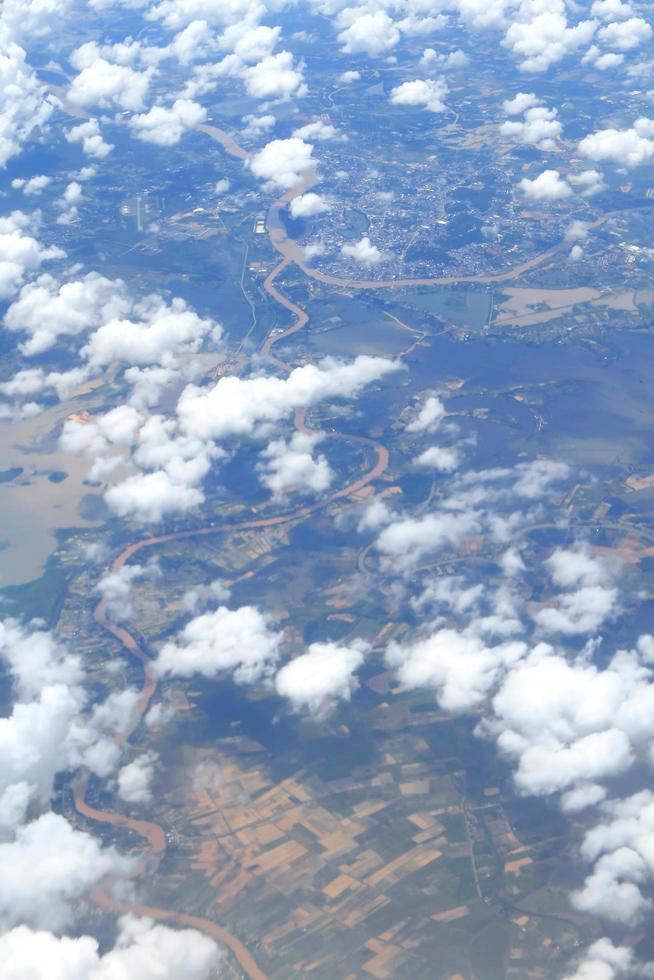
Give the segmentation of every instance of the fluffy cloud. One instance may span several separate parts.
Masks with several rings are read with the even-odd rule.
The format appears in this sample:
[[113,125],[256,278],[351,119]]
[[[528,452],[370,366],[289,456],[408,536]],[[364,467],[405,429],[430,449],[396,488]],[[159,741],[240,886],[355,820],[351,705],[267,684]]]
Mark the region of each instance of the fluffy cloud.
[[159,759],[156,753],[151,751],[143,753],[127,765],[121,768],[117,776],[118,795],[125,802],[136,804],[149,802],[152,795],[151,785],[154,777],[155,766]]
[[289,207],[292,218],[300,218],[311,217],[331,210],[330,204],[320,195],[313,192],[308,192],[297,197],[292,200]]
[[31,219],[22,212],[16,211],[8,216],[0,217],[0,299],[9,299],[20,287],[27,273],[36,271],[45,261],[64,257],[65,253],[55,246],[43,247],[35,237],[29,232],[33,231]]
[[417,416],[410,422],[406,425],[406,431],[411,433],[422,432],[432,432],[436,430],[440,424],[446,413],[445,409],[441,401],[435,396],[429,396],[422,406]]
[[60,336],[75,335],[98,326],[126,313],[130,306],[122,281],[108,279],[96,273],[90,273],[80,279],[61,284],[53,276],[45,274],[23,287],[19,296],[9,308],[5,316],[5,325],[9,330],[28,334],[28,339],[21,344],[22,353],[30,356],[41,353],[51,348]]
[[324,123],[321,119],[307,124],[293,131],[292,136],[305,140],[311,140],[326,141],[334,139],[338,135],[335,127],[330,124]]
[[[628,947],[615,945],[607,938],[603,937],[589,946],[582,960],[573,974],[566,976],[563,980],[612,980],[626,973],[631,975],[634,964],[634,958],[633,951]],[[598,3],[593,3],[593,13],[598,5]],[[610,2],[610,0],[600,0],[600,2]],[[647,975],[652,975],[650,970]]]
[[295,658],[279,670],[275,678],[275,686],[278,694],[289,699],[295,710],[306,709],[313,714],[323,714],[339,699],[349,700],[353,691],[359,684],[354,674],[362,663],[368,647],[365,643],[356,641],[347,647],[334,643],[312,643],[307,652]]
[[252,683],[271,673],[280,653],[281,634],[273,630],[268,619],[256,607],[244,606],[232,611],[221,605],[217,610],[201,614],[193,619],[181,630],[176,640],[165,642],[153,664],[158,676],[176,676],[189,677],[195,674],[201,674],[208,677],[215,677],[224,672],[232,672],[236,683]]
[[590,42],[596,30],[597,22],[593,20],[582,21],[572,27],[568,26],[565,6],[562,0],[553,0],[544,11],[539,3],[524,4],[523,9],[527,17],[514,20],[507,29],[503,44],[519,58],[521,70],[532,72],[543,72],[551,66]]
[[400,32],[394,22],[385,11],[377,11],[373,13],[363,13],[358,16],[337,36],[342,45],[342,50],[346,53],[356,53],[363,52],[372,57],[377,57],[386,53],[396,46],[400,39]]
[[407,81],[392,89],[390,93],[390,102],[395,105],[422,106],[432,112],[442,112],[446,107],[443,100],[448,92],[448,87],[443,79],[434,79],[432,80],[419,80]]
[[540,100],[534,93],[528,93],[518,92],[514,98],[503,102],[503,109],[507,115],[518,115],[539,104]]
[[189,99],[177,99],[171,107],[154,106],[147,113],[133,116],[129,121],[129,125],[138,139],[144,142],[151,143],[161,146],[170,146],[178,144],[185,133],[205,121],[208,112],[203,107]]
[[602,28],[598,33],[599,40],[608,47],[615,48],[623,52],[633,49],[651,38],[653,30],[647,21],[639,17],[633,17],[620,22],[613,22]]
[[26,923],[40,928],[59,929],[67,925],[71,916],[73,903],[87,890],[108,874],[125,874],[133,868],[133,859],[120,856],[113,848],[103,848],[97,840],[84,832],[76,830],[62,817],[53,813],[48,813],[17,830],[13,840],[0,844],[0,923],[5,929],[17,923]]
[[438,447],[434,446],[429,448],[419,455],[415,461],[417,465],[428,467],[438,471],[448,473],[453,471],[459,466],[459,454],[456,449],[450,448]]
[[66,140],[70,143],[81,143],[84,153],[92,157],[102,159],[108,155],[113,149],[113,145],[105,141],[102,136],[99,124],[97,119],[91,117],[88,121],[73,127],[65,132]]
[[570,635],[594,632],[615,612],[618,594],[613,581],[617,569],[592,557],[586,549],[557,549],[546,562],[554,583],[568,590],[558,596],[556,604],[539,610],[533,618],[543,631],[553,633],[557,632]]
[[345,257],[351,258],[359,264],[366,266],[372,266],[380,263],[384,257],[378,247],[372,244],[369,236],[365,235],[359,241],[349,244],[344,244],[341,249],[341,254]]
[[160,296],[152,296],[135,305],[132,313],[134,319],[113,319],[100,325],[91,336],[82,353],[94,367],[104,366],[114,361],[121,361],[131,365],[144,365],[153,364],[170,365],[181,352],[198,350],[204,339],[211,335],[213,340],[220,341],[221,329],[213,320],[200,318],[183,300],[176,298],[168,305]]
[[25,926],[20,926],[0,937],[0,960],[5,980],[114,980],[119,977],[123,980],[207,980],[216,974],[221,954],[213,940],[194,930],[176,930],[154,923],[151,919],[126,916],[119,919],[119,932],[113,949],[100,956],[97,940],[87,935],[75,938],[59,937],[44,931],[36,932]]
[[70,84],[67,93],[68,100],[73,104],[85,107],[96,106],[107,109],[116,106],[126,110],[138,111],[142,109],[154,72],[154,68],[148,68],[141,72],[135,70],[128,66],[111,63],[98,56],[92,63],[86,64]]
[[5,166],[9,159],[18,154],[35,129],[46,125],[56,103],[47,93],[45,87],[40,84],[31,68],[26,62],[26,52],[13,38],[13,33],[6,22],[7,11],[3,11],[3,16],[0,22],[0,168]]
[[288,440],[281,439],[270,442],[261,454],[264,462],[258,466],[261,481],[269,488],[276,499],[281,499],[290,491],[305,493],[322,493],[331,485],[333,474],[324,455],[314,457],[313,450],[321,438],[319,434],[308,434],[297,432]]
[[589,135],[579,142],[578,149],[580,154],[596,162],[609,161],[622,166],[635,167],[650,162],[654,156],[654,120],[643,117],[635,121],[634,127],[624,130],[608,128]]
[[536,146],[543,150],[553,150],[556,145],[556,140],[560,137],[562,129],[561,123],[557,118],[557,110],[543,107],[534,107],[526,109],[522,122],[509,120],[501,124],[500,131],[503,136],[515,137],[525,143]]
[[287,100],[291,98],[299,98],[305,95],[308,90],[303,77],[303,66],[295,67],[293,56],[290,51],[282,51],[275,54],[268,55],[255,65],[243,69],[241,73],[249,95],[259,99],[276,99]]
[[545,170],[533,180],[523,177],[518,186],[525,197],[534,201],[555,201],[565,199],[573,193],[569,185],[561,176],[558,170]]
[[43,191],[52,181],[52,177],[45,175],[38,175],[26,180],[21,178],[12,179],[11,184],[12,189],[20,189],[27,196],[39,196]]
[[398,369],[398,363],[386,359],[361,355],[348,364],[326,357],[317,365],[309,364],[296,368],[285,379],[269,376],[261,376],[243,379],[235,376],[222,377],[212,388],[203,389],[190,385],[183,392],[178,403],[178,414],[182,430],[189,435],[204,439],[250,434],[263,422],[278,422],[297,408],[310,406],[328,398],[351,398],[369,384]]
[[526,645],[519,641],[512,641],[489,648],[479,636],[462,634],[450,629],[442,629],[425,638],[408,643],[391,642],[386,652],[386,663],[397,671],[398,680],[407,687],[433,687],[437,693],[439,704],[447,711],[467,711],[485,698],[503,671],[517,662],[526,653]]
[[269,186],[288,189],[300,182],[302,173],[315,165],[315,161],[312,156],[313,146],[296,137],[292,137],[288,139],[279,139],[271,141],[248,161],[248,165],[255,176],[268,182]]

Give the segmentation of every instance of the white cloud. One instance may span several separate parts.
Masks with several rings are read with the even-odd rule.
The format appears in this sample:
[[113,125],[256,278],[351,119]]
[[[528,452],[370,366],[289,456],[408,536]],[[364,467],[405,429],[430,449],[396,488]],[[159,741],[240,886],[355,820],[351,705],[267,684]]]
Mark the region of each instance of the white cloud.
[[96,106],[107,109],[116,106],[126,110],[138,111],[142,109],[154,72],[154,68],[148,68],[141,72],[135,70],[128,66],[111,63],[99,56],[95,61],[83,68],[70,84],[67,93],[68,100],[74,104],[85,107]]
[[565,199],[573,193],[569,185],[557,170],[545,170],[533,180],[523,177],[518,186],[525,197],[534,201],[555,201]]
[[106,503],[112,511],[124,518],[131,517],[146,523],[158,523],[166,514],[185,513],[202,503],[204,499],[202,492],[196,488],[176,481],[164,470],[150,473],[143,473],[132,476],[109,488],[105,494]]
[[527,93],[519,92],[513,99],[504,101],[503,106],[504,112],[508,115],[518,115],[533,107],[538,105],[541,100],[533,93]]
[[155,923],[150,919],[125,916],[119,920],[119,931],[114,947],[100,956],[97,940],[89,936],[59,937],[44,931],[35,932],[25,926],[19,926],[0,937],[0,956],[5,980],[110,980],[208,980],[216,974],[220,959],[219,949],[212,939],[195,930],[176,930]]
[[47,929],[59,929],[67,925],[72,915],[72,905],[92,886],[108,874],[124,874],[132,869],[133,860],[119,855],[113,848],[103,848],[97,840],[84,832],[76,830],[61,816],[48,812],[31,823],[17,829],[14,840],[0,844],[0,923],[5,929],[17,923],[24,923]]
[[394,22],[385,11],[378,11],[371,13],[362,13],[358,16],[338,35],[338,39],[343,45],[342,50],[346,53],[356,53],[363,52],[372,57],[377,57],[386,53],[396,46],[400,39],[400,32]]
[[390,91],[390,102],[395,105],[422,106],[432,112],[442,112],[446,107],[443,100],[449,91],[446,82],[442,79],[434,79],[430,80],[415,80],[404,82]]
[[635,167],[647,163],[654,158],[654,120],[643,117],[637,120],[631,128],[624,130],[609,128],[591,134],[580,141],[578,148],[580,154],[596,162],[607,160],[622,166]]
[[451,629],[442,629],[425,638],[409,643],[392,642],[386,650],[386,663],[396,669],[399,681],[408,688],[423,687],[434,687],[439,703],[446,711],[467,711],[485,698],[503,671],[517,662],[526,653],[526,645],[518,641],[503,643],[494,647],[488,647],[478,636],[461,634]]
[[300,182],[302,173],[315,165],[315,161],[312,155],[313,148],[312,144],[306,143],[301,139],[292,137],[288,139],[278,139],[270,142],[250,158],[248,165],[256,177],[267,181],[271,187],[277,187],[288,189]]
[[321,455],[314,457],[313,450],[322,437],[318,434],[308,434],[297,432],[288,440],[280,439],[270,442],[260,455],[264,462],[257,467],[262,482],[269,488],[276,499],[282,499],[291,491],[302,493],[321,493],[328,489],[333,479],[333,474],[325,457]]
[[8,11],[3,11],[0,27],[0,168],[4,167],[9,160],[20,152],[23,145],[35,130],[45,126],[54,108],[55,101],[37,79],[32,69],[26,62],[26,51],[14,41],[13,32],[6,22]]
[[507,47],[520,59],[520,69],[530,72],[542,72],[583,46],[589,43],[595,32],[597,25],[595,20],[581,21],[573,27],[568,26],[566,11],[563,0],[553,0],[544,11],[539,4],[525,5],[524,9],[533,15],[524,19],[514,20],[508,28],[503,43]]
[[639,17],[633,17],[624,21],[610,23],[598,31],[598,38],[607,46],[624,52],[633,49],[651,38],[653,30],[647,21]]
[[151,143],[161,146],[171,146],[179,143],[184,134],[206,120],[207,110],[194,101],[187,99],[177,99],[171,107],[154,106],[147,113],[133,116],[129,121],[129,125],[138,139],[144,142]]
[[438,471],[448,473],[453,471],[458,467],[460,460],[458,451],[453,448],[447,448],[434,446],[429,448],[419,455],[415,461],[418,465],[432,468]]
[[21,286],[27,272],[35,272],[47,260],[65,257],[65,252],[56,246],[43,247],[33,235],[29,233],[32,229],[30,218],[19,210],[8,216],[0,217],[0,299],[10,299]]
[[253,606],[244,606],[232,611],[221,605],[217,610],[199,615],[186,624],[175,640],[168,641],[162,647],[154,663],[154,668],[159,676],[177,676],[188,677],[198,674],[213,678],[224,672],[232,672],[236,683],[252,683],[271,673],[280,654],[281,634],[272,629],[269,619]]
[[78,142],[82,143],[82,147],[85,154],[94,158],[103,159],[113,150],[114,146],[103,139],[97,118],[92,118],[85,122],[77,125],[66,131],[65,135],[68,142],[73,143]]
[[271,114],[267,114],[260,116],[250,114],[242,117],[242,122],[246,124],[242,134],[247,137],[257,137],[263,133],[267,132],[275,126],[276,120],[275,116]]
[[506,121],[500,126],[500,131],[503,136],[512,136],[530,145],[534,145],[543,150],[551,150],[555,148],[562,131],[562,126],[557,117],[557,110],[543,107],[533,107],[526,110],[522,121]]
[[406,431],[411,433],[420,432],[431,432],[435,431],[446,414],[445,408],[440,400],[435,396],[429,396],[422,406],[417,416],[410,422],[406,425]]
[[240,73],[244,80],[248,94],[257,99],[276,99],[285,100],[303,97],[308,92],[303,73],[303,65],[295,66],[292,53],[288,51],[282,51],[275,54],[268,55],[255,65],[243,69]]
[[[567,975],[563,980],[612,980],[626,973],[631,975],[634,964],[634,958],[633,951],[628,947],[614,945],[608,938],[603,937],[589,946],[582,960],[573,974]],[[593,12],[598,5],[597,1],[593,6]],[[601,0],[601,2],[610,2],[610,0]]]
[[183,392],[178,403],[178,413],[182,431],[191,436],[202,439],[219,438],[250,434],[262,423],[277,422],[298,408],[310,406],[328,398],[352,398],[367,385],[398,369],[398,363],[386,359],[362,355],[347,364],[328,357],[317,364],[308,364],[292,370],[288,377],[283,379],[271,376],[261,376],[243,379],[235,376],[224,376],[212,388],[202,389],[190,384]]
[[279,670],[275,678],[275,686],[278,694],[289,699],[295,710],[306,709],[313,714],[323,715],[338,700],[350,700],[353,691],[359,684],[353,673],[362,665],[368,645],[359,641],[355,641],[347,647],[331,642],[310,644],[307,652],[293,659]]
[[122,281],[108,279],[92,271],[82,278],[61,284],[52,275],[44,274],[22,288],[19,296],[9,308],[5,316],[5,325],[9,330],[28,334],[28,339],[21,344],[21,351],[28,356],[39,354],[51,348],[61,336],[75,335],[98,326],[124,314],[130,309],[130,303]]
[[360,72],[356,70],[349,70],[342,73],[339,77],[339,81],[345,84],[349,84],[356,81],[360,80],[362,76]]
[[118,794],[123,801],[134,804],[146,803],[150,801],[152,796],[152,782],[156,765],[159,759],[157,753],[149,751],[136,757],[132,762],[120,769],[117,776]]
[[52,181],[52,177],[45,175],[38,175],[28,179],[16,178],[11,181],[11,185],[12,189],[21,189],[25,196],[39,196],[43,191]]
[[211,336],[214,341],[220,341],[221,329],[213,320],[199,317],[182,299],[174,298],[169,305],[160,296],[152,295],[133,307],[132,315],[135,319],[113,319],[100,325],[91,336],[82,353],[94,367],[104,366],[114,361],[120,361],[132,365],[160,364],[169,367],[181,352],[197,351],[205,339]]
[[294,198],[290,203],[289,208],[292,218],[298,218],[311,217],[331,210],[330,204],[320,195],[313,192],[309,192]]
[[617,20],[625,20],[633,16],[633,9],[630,4],[622,2],[624,0],[594,0],[591,7],[591,15],[610,22]]
[[458,513],[440,512],[426,515],[420,518],[402,518],[385,527],[377,539],[376,547],[398,567],[415,562],[427,553],[439,550],[446,546],[455,547],[467,538],[481,530],[478,516],[474,513]]
[[365,235],[359,241],[349,244],[344,244],[341,248],[341,254],[345,257],[351,258],[359,264],[366,266],[372,266],[380,263],[384,257],[378,247],[372,244],[369,236]]
[[306,140],[328,141],[336,138],[339,135],[336,129],[332,124],[325,123],[321,119],[307,124],[293,131],[292,136],[298,138]]

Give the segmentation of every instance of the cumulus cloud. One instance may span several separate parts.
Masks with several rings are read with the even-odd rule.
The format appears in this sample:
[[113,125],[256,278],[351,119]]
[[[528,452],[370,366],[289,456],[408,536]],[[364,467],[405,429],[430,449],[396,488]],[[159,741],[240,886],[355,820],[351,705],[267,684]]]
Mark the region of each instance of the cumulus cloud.
[[154,106],[147,113],[132,116],[129,121],[129,125],[137,138],[144,142],[151,143],[161,146],[172,146],[179,143],[184,134],[206,120],[207,113],[206,109],[194,101],[182,98],[175,101],[171,107]]
[[22,284],[28,272],[36,272],[45,261],[64,257],[66,252],[55,246],[43,247],[32,233],[34,230],[31,219],[21,211],[14,211],[11,215],[0,217],[0,299],[10,299]]
[[109,980],[119,977],[123,980],[207,980],[216,974],[221,955],[215,941],[194,929],[176,930],[155,923],[150,919],[125,916],[119,920],[118,934],[114,947],[101,956],[97,940],[88,936],[58,937],[49,932],[33,930],[26,926],[19,926],[0,937],[0,959],[5,980],[56,980]]
[[362,664],[368,645],[359,640],[347,646],[329,642],[311,644],[306,652],[293,659],[278,671],[275,678],[275,687],[278,694],[289,699],[295,710],[307,710],[313,714],[322,715],[339,700],[350,700],[353,690],[359,685],[354,673]]
[[555,201],[565,199],[573,193],[570,186],[557,170],[545,170],[533,180],[524,177],[518,185],[524,196],[530,200],[537,201]]
[[45,175],[37,175],[28,179],[17,178],[12,180],[11,185],[12,189],[20,189],[27,196],[40,196],[43,191],[52,181],[52,177]]
[[[563,980],[612,980],[626,973],[632,975],[632,969],[635,965],[633,951],[628,947],[614,945],[609,938],[603,937],[589,946],[582,960],[573,974],[567,975]],[[599,4],[593,3],[593,13]],[[652,975],[650,970],[647,975]]]
[[436,430],[440,424],[446,413],[445,409],[440,399],[435,396],[429,396],[422,406],[418,415],[407,424],[406,431],[411,433],[422,432],[432,432]]
[[266,181],[269,186],[288,189],[300,182],[302,173],[315,165],[315,161],[312,156],[313,146],[296,137],[292,137],[288,139],[279,139],[271,141],[260,151],[252,156],[248,162],[249,167],[256,177]]
[[421,106],[432,112],[442,112],[446,107],[443,100],[448,92],[448,87],[444,79],[434,79],[430,80],[415,80],[404,82],[390,91],[390,102],[395,105]]
[[303,75],[303,66],[296,67],[292,53],[288,51],[281,51],[275,54],[268,55],[256,64],[243,69],[241,73],[249,95],[259,99],[276,99],[285,100],[303,97],[308,91]]
[[535,623],[545,632],[572,635],[594,632],[616,611],[618,592],[613,581],[616,569],[611,567],[607,563],[594,558],[584,549],[557,549],[546,562],[554,583],[568,590],[558,595],[556,604],[540,609],[534,616]]
[[492,647],[487,646],[479,636],[462,634],[452,629],[442,629],[425,638],[406,643],[391,642],[386,651],[386,663],[397,671],[398,680],[408,688],[431,687],[435,689],[439,703],[446,711],[467,711],[485,698],[503,671],[517,662],[526,653],[526,645],[519,641],[512,641]]
[[453,471],[458,467],[460,459],[458,451],[453,448],[449,448],[433,446],[424,451],[417,457],[415,461],[417,465],[434,469],[438,471],[448,473]]
[[0,22],[0,167],[4,167],[11,158],[18,154],[33,132],[46,124],[55,106],[55,100],[49,96],[46,89],[37,79],[32,69],[26,62],[26,51],[14,40],[14,33],[7,23],[8,11],[3,10],[3,16]]
[[84,107],[97,106],[107,109],[117,106],[123,109],[135,111],[141,110],[155,70],[151,67],[140,72],[127,65],[113,64],[100,56],[90,62],[77,60],[76,68],[84,64],[79,74],[75,76],[67,91],[67,98],[71,103]]
[[500,131],[503,136],[514,137],[527,144],[536,146],[543,150],[553,150],[556,146],[556,141],[561,136],[562,126],[557,117],[557,110],[536,106],[525,110],[522,121],[508,120],[501,125]]
[[327,141],[336,138],[338,134],[337,131],[333,125],[325,123],[321,120],[317,120],[301,127],[293,131],[292,136],[300,139],[307,140]]
[[351,258],[357,263],[366,266],[372,266],[380,263],[384,257],[378,247],[372,244],[369,236],[364,235],[358,242],[344,244],[341,248],[341,254],[345,257]]
[[126,802],[135,804],[150,802],[152,795],[151,783],[154,777],[155,767],[159,759],[157,753],[150,751],[137,756],[132,762],[120,769],[117,778],[117,789],[119,797]]
[[289,207],[292,218],[300,218],[311,217],[331,210],[331,205],[319,194],[312,192],[308,192],[297,197],[292,200]]
[[258,466],[261,481],[269,488],[276,499],[282,499],[291,491],[302,493],[322,493],[332,484],[333,474],[324,455],[314,457],[313,450],[322,437],[318,434],[307,434],[297,431],[289,440],[281,439],[271,441],[261,453],[263,463]]
[[371,13],[361,13],[337,36],[345,53],[356,53],[363,52],[372,57],[377,57],[386,53],[398,44],[400,37],[400,31],[394,22],[385,11],[378,11]]
[[654,156],[654,121],[646,117],[637,119],[632,128],[621,130],[609,128],[590,134],[580,141],[577,148],[580,154],[596,162],[607,161],[628,167],[635,167],[650,162]]
[[222,377],[212,388],[204,389],[191,385],[184,390],[178,403],[178,413],[182,430],[189,435],[201,438],[223,438],[251,433],[262,423],[279,421],[297,408],[308,407],[328,398],[352,398],[367,385],[398,369],[398,363],[386,359],[362,355],[347,363],[326,357],[317,364],[308,364],[295,369],[284,379],[264,375],[244,379],[234,376]]
[[42,275],[22,288],[18,297],[9,308],[5,316],[5,325],[9,330],[29,335],[21,345],[21,351],[28,356],[39,354],[51,348],[61,336],[75,335],[97,327],[127,313],[131,305],[122,281],[108,279],[92,271],[82,278],[61,284],[57,279],[48,274]]
[[269,619],[254,606],[244,606],[232,611],[221,605],[217,610],[201,614],[188,622],[175,639],[164,643],[154,663],[154,668],[159,676],[177,676],[188,677],[198,674],[213,678],[224,672],[232,673],[236,683],[251,683],[271,674],[280,654],[281,634],[273,629]]
[[103,366],[117,360],[132,365],[160,364],[164,366],[172,364],[181,352],[196,351],[210,334],[213,340],[220,341],[221,329],[213,320],[199,317],[182,299],[174,298],[169,305],[159,296],[153,295],[134,305],[131,312],[133,319],[122,319],[114,318],[102,324],[94,331],[82,353],[93,367]]
[[66,140],[70,143],[81,143],[84,153],[89,156],[100,159],[105,158],[114,148],[113,144],[108,143],[103,139],[99,124],[97,119],[91,117],[88,121],[75,126],[65,132]]
[[507,29],[503,43],[518,58],[521,70],[531,72],[542,72],[591,41],[598,24],[595,20],[581,21],[572,27],[568,25],[566,8],[562,0],[553,0],[545,10],[537,4],[524,6],[527,17],[514,20]]
[[97,840],[85,832],[75,830],[62,816],[47,812],[34,821],[17,829],[13,840],[0,844],[0,923],[5,929],[17,923],[24,923],[44,929],[60,929],[69,923],[73,904],[91,887],[108,874],[125,874],[133,868],[133,859],[120,856],[113,848],[103,848]]

